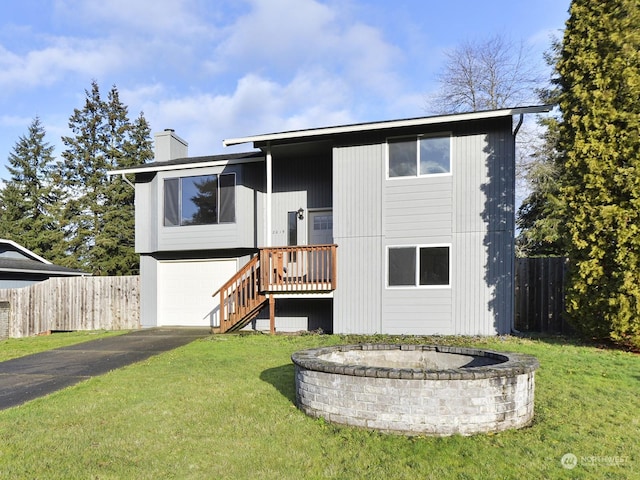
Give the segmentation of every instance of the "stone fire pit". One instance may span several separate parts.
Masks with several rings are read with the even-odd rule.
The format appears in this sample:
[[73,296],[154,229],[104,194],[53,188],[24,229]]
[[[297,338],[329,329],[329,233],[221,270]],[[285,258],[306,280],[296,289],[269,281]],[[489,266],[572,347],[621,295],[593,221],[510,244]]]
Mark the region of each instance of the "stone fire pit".
[[382,344],[362,344],[329,347],[299,351],[292,355],[295,370],[296,398],[297,406],[308,415],[336,423],[374,429],[382,432],[442,436],[457,434],[466,435],[499,431],[527,426],[533,420],[535,371],[540,366],[534,357],[526,355],[447,346]]

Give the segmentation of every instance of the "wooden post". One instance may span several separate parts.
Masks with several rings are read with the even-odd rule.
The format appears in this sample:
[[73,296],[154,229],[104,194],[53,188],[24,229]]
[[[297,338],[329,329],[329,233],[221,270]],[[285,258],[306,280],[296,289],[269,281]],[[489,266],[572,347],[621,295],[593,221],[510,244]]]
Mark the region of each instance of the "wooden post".
[[276,331],[275,324],[275,298],[273,294],[269,294],[269,306],[270,328],[270,334],[274,335]]
[[224,290],[219,293],[220,297],[220,301],[219,324],[219,329],[220,333],[225,333],[225,330],[224,330],[226,326],[225,321],[225,298],[226,290]]

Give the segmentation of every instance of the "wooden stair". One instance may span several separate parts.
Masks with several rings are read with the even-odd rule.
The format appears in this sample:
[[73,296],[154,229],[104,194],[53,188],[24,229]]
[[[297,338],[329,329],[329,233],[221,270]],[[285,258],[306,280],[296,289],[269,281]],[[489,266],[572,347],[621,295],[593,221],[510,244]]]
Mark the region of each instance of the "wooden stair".
[[212,327],[212,333],[225,333],[240,330],[257,317],[262,310],[268,303],[270,310],[270,331],[275,334],[275,296],[287,293],[320,293],[335,290],[337,273],[336,256],[337,245],[310,245],[304,246],[264,248],[243,267],[228,281],[214,293],[213,297],[219,296],[220,305],[219,314],[220,322],[219,327]]

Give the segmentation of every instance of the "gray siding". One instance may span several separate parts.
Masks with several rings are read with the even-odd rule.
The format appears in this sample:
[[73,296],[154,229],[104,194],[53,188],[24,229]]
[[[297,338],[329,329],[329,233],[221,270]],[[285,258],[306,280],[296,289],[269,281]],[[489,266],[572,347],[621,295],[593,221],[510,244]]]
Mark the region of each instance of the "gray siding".
[[302,208],[305,212],[305,220],[298,222],[298,244],[307,244],[307,213],[309,209],[332,208],[331,167],[331,161],[330,156],[306,157],[302,160],[298,157],[288,157],[280,158],[274,153],[273,170],[272,214],[272,246],[287,246],[288,237],[287,213]]
[[385,237],[383,245],[382,259],[383,263],[383,311],[382,332],[392,334],[455,334],[452,318],[452,292],[450,287],[418,288],[386,288],[386,267],[387,247],[401,245],[450,245],[452,240],[453,208],[452,175],[427,177],[386,179],[384,185],[383,216]]
[[156,178],[154,181],[140,182],[136,182],[135,187],[135,248],[137,252],[153,252],[158,250],[158,217],[162,214],[158,212],[158,182]]
[[337,244],[338,266],[337,289],[334,293],[334,333],[382,333],[382,304],[381,293],[384,287],[383,277],[382,236],[382,188],[384,176],[384,164],[385,146],[380,144],[338,148],[334,149],[333,168],[334,218],[334,239]]
[[140,322],[142,327],[152,327],[157,325],[158,306],[157,289],[158,291],[157,263],[156,259],[147,255],[140,255]]
[[383,212],[385,237],[390,240],[395,239],[417,240],[422,243],[421,239],[446,236],[449,240],[452,231],[453,213],[453,193],[451,176],[430,177],[397,179],[390,179],[385,182]]
[[[513,234],[514,160],[510,118],[452,128],[452,175],[415,178],[386,178],[386,147],[384,143],[338,148],[334,149],[334,234],[338,248],[339,287],[334,296],[334,329],[336,333],[445,334],[492,334],[509,332],[513,313]],[[401,288],[386,288],[386,263],[387,247],[393,245],[443,245],[451,245],[451,287]]]
[[[149,183],[136,183],[136,248],[139,253],[151,253],[163,251],[204,250],[231,248],[255,248],[258,241],[261,201],[260,197],[263,190],[263,177],[256,174],[255,169],[264,167],[262,163],[249,163],[245,164],[214,167],[192,168],[158,172]],[[164,198],[164,180],[170,178],[224,173],[236,173],[236,222],[228,224],[169,227],[164,226],[163,208]]]
[[[332,333],[332,302],[331,298],[315,298],[308,297],[304,298],[277,298],[275,304],[275,323],[277,332],[319,331],[320,330],[325,333]],[[249,330],[268,331],[270,327],[269,310],[267,305],[257,318],[248,325],[245,329]]]
[[511,122],[508,118],[489,132],[462,136],[457,139],[456,162],[459,168],[454,177],[455,221],[454,242],[458,254],[454,259],[455,265],[454,290],[455,294],[454,315],[457,330],[480,334],[509,333],[513,317],[514,219],[515,176],[514,139],[511,133]]
[[37,279],[29,278],[19,279],[13,278],[11,279],[0,279],[0,289],[6,289],[21,288],[38,283],[46,279],[47,278]]

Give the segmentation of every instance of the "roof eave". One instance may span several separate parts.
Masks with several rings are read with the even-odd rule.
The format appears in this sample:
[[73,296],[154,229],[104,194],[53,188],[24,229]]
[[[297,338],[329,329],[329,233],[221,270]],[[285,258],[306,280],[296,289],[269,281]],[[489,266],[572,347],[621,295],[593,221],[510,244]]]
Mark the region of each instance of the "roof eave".
[[50,270],[27,269],[19,268],[10,268],[0,267],[0,272],[18,273],[35,274],[42,274],[52,276],[91,276],[89,273],[68,271]]
[[231,165],[237,164],[259,162],[264,160],[264,158],[259,156],[253,157],[236,158],[225,160],[215,160],[206,162],[174,164],[157,166],[157,165],[142,166],[108,171],[106,175],[111,176],[126,174],[131,174],[166,171],[179,170]]
[[52,263],[39,255],[17,243],[11,240],[7,239],[0,239],[0,243],[6,243],[11,245],[18,250],[35,261],[48,265],[52,265]]
[[253,142],[254,144],[273,141],[344,134],[368,131],[436,124],[496,118],[524,114],[549,112],[553,107],[552,105],[540,105],[538,106],[517,107],[505,109],[465,113],[387,121],[308,129],[227,139],[223,141],[223,146],[230,146]]

